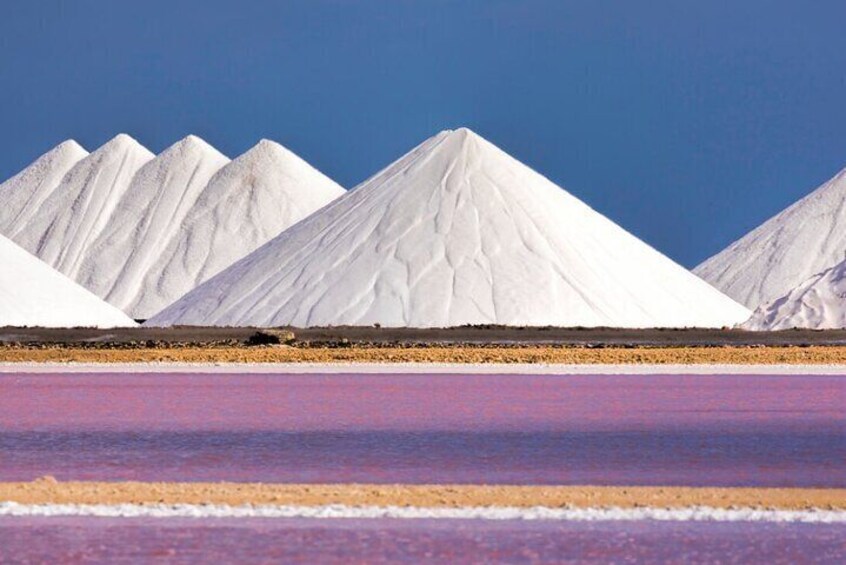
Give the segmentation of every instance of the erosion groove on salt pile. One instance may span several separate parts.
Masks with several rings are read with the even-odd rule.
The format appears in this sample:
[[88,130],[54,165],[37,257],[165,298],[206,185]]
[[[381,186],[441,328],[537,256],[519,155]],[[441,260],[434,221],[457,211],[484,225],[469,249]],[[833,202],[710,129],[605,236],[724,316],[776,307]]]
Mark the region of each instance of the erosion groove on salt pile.
[[129,185],[131,179],[138,169],[153,158],[153,154],[125,134],[120,134],[73,166],[35,213],[31,221],[13,238],[17,243],[72,279],[79,280],[80,268],[94,241],[107,225],[114,210]]
[[[210,277],[248,254],[287,228],[344,193],[344,189],[276,142],[263,140],[254,147],[217,171],[194,199],[191,209],[170,223],[173,228],[166,238],[160,238],[154,254],[148,253],[146,267],[128,276],[122,273],[112,291],[105,295],[108,300],[139,318],[148,318]],[[103,249],[111,248],[119,257],[119,248],[129,252],[129,247],[104,242]],[[92,261],[91,272],[98,266]]]
[[213,175],[229,162],[228,158],[196,136],[188,136],[165,150],[138,170],[119,202],[111,213],[106,226],[90,247],[90,252],[82,260],[76,279],[85,287],[136,318],[147,318],[179,295],[156,300],[156,287],[161,281],[150,274],[162,251],[178,232],[182,223]]
[[763,331],[799,328],[822,329],[836,329],[846,327],[846,260],[829,269],[813,276],[785,295],[758,308],[750,319],[742,325],[746,329]]
[[846,259],[846,168],[817,189],[781,212],[694,269],[695,273],[739,302],[753,309],[780,298],[811,277],[837,264]]
[[88,152],[73,140],[67,140],[43,155],[19,173],[0,185],[0,232],[8,237],[13,238],[29,223],[44,201],[49,197],[65,175],[74,165],[87,156]]
[[0,237],[0,326],[81,327],[130,327],[138,325],[119,310],[105,302],[29,253],[5,237]]
[[475,324],[647,327],[726,326],[746,321],[750,312],[546,179],[465,128],[437,134],[357,188],[286,231],[153,317],[148,325],[276,325],[315,326],[340,324],[429,327]]

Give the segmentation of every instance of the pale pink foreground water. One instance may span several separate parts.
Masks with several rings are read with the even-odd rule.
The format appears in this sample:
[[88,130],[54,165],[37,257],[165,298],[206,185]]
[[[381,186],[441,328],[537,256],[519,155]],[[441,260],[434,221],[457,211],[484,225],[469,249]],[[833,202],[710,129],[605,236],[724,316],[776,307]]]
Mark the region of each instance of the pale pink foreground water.
[[754,563],[781,564],[812,563],[841,565],[846,557],[846,531],[840,526],[792,524],[649,522],[557,522],[390,520],[266,520],[114,519],[92,518],[12,519],[0,518],[0,557],[10,562],[53,563],[145,563],[149,561],[183,563],[456,563]]
[[0,480],[27,480],[50,473],[60,479],[215,480],[295,482],[339,482],[629,484],[812,486],[846,486],[846,378],[837,376],[533,375],[341,375],[147,374],[0,375]]

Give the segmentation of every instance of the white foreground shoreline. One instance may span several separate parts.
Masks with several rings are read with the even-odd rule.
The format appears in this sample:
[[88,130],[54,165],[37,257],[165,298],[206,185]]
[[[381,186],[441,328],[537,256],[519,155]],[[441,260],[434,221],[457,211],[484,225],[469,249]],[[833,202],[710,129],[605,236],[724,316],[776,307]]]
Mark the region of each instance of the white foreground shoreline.
[[79,363],[33,362],[11,363],[0,363],[0,373],[36,374],[41,373],[197,373],[208,374],[343,374],[347,373],[372,374],[424,374],[443,375],[466,374],[587,375],[648,375],[671,374],[698,375],[846,375],[846,365],[793,364],[538,364],[498,363],[360,363],[348,362],[326,363],[182,363],[178,362],[122,363]]
[[846,524],[846,511],[817,509],[807,510],[781,510],[750,508],[719,508],[698,506],[682,508],[643,507],[639,508],[564,508],[534,507],[526,508],[502,506],[443,508],[434,507],[329,505],[325,506],[289,506],[247,505],[239,506],[195,504],[152,504],[148,505],[130,504],[108,505],[60,504],[31,505],[11,502],[0,502],[0,517],[44,517],[145,518],[278,518],[341,519],[413,519],[589,521],[684,521],[707,522],[752,522],[830,524]]

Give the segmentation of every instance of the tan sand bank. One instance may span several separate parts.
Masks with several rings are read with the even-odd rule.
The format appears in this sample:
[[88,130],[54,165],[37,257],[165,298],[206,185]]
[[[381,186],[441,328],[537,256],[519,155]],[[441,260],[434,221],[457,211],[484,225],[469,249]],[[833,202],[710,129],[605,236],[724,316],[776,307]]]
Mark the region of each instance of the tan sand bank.
[[360,362],[383,363],[504,363],[597,364],[846,364],[846,346],[773,347],[641,347],[633,348],[611,347],[604,348],[529,346],[499,347],[469,346],[387,347],[239,347],[197,347],[118,349],[104,349],[61,347],[17,347],[0,347],[0,362],[55,362],[100,363],[176,362],[191,363],[341,363]]
[[747,507],[793,510],[816,508],[834,510],[846,510],[846,489],[719,488],[653,487],[538,486],[416,485],[317,485],[229,483],[57,482],[53,479],[46,478],[26,483],[0,483],[0,501],[12,501],[24,504],[148,504],[152,503],[221,504],[232,505],[255,504],[315,506],[328,504],[391,506],[442,507],[497,506],[531,507],[535,506],[556,507],[672,507],[707,506],[716,508]]

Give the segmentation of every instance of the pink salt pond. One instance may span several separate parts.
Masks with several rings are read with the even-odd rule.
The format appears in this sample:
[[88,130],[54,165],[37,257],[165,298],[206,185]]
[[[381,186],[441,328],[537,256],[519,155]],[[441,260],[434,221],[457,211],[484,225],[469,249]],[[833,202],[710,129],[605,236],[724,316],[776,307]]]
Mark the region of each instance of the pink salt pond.
[[206,521],[186,519],[120,519],[86,518],[14,519],[0,518],[0,557],[11,563],[278,563],[638,563],[740,563],[793,564],[798,563],[843,564],[846,539],[843,526],[763,523],[630,522],[549,522],[418,520],[301,520],[221,519]]
[[174,373],[47,374],[0,374],[0,481],[27,480],[50,474],[61,480],[95,480],[547,484],[846,487],[846,376],[710,375],[632,375],[222,374],[184,374]]

